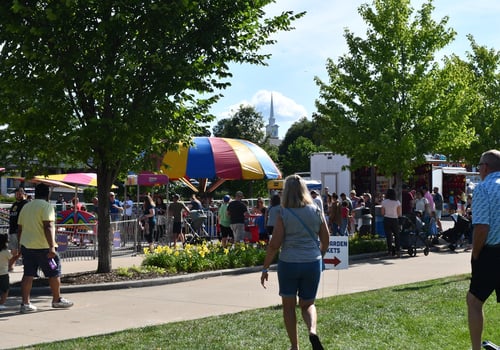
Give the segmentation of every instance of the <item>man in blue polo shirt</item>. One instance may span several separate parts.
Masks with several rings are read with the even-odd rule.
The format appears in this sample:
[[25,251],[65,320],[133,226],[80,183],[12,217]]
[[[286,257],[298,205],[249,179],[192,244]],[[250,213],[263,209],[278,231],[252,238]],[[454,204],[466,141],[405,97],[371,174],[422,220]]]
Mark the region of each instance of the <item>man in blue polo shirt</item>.
[[474,191],[472,205],[473,240],[471,265],[472,271],[470,286],[467,296],[468,316],[469,331],[473,350],[480,350],[484,319],[483,310],[484,303],[492,293],[496,291],[497,302],[500,302],[500,209],[500,150],[488,150],[481,155],[479,166],[479,171],[482,182],[477,185]]

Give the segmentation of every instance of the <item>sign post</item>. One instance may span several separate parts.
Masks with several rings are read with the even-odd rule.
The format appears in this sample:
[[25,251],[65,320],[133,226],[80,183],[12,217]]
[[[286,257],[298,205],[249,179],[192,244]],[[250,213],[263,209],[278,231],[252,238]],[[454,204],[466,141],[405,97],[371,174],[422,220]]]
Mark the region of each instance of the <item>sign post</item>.
[[324,257],[325,269],[348,269],[348,236],[331,236],[329,242],[329,246],[327,251]]

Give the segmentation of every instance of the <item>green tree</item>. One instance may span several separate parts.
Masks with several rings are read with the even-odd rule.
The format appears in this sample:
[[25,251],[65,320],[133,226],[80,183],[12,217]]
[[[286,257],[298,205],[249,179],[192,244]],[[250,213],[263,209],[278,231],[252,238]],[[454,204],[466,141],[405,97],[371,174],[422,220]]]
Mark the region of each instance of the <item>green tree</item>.
[[109,272],[111,268],[111,254],[108,192],[122,170],[152,168],[153,158],[145,155],[161,153],[181,140],[188,142],[191,135],[203,133],[201,125],[207,125],[212,119],[207,110],[220,96],[220,91],[229,85],[229,62],[263,64],[270,55],[260,52],[261,47],[275,43],[268,37],[279,30],[291,30],[291,23],[303,15],[286,12],[274,17],[266,17],[263,7],[273,1],[173,1],[161,2],[148,0],[119,2],[103,1],[0,2],[0,123],[6,125],[11,136],[25,135],[23,144],[9,144],[14,152],[29,149],[33,158],[27,163],[17,165],[36,172],[45,170],[47,166],[67,160],[77,160],[96,172],[98,177],[99,219],[98,235],[99,251],[98,272]]
[[[266,151],[273,161],[278,165],[277,147],[269,144],[264,131],[264,117],[260,112],[256,111],[255,107],[251,106],[240,105],[239,109],[228,118],[220,119],[213,129],[213,134],[217,137],[236,138],[251,141]],[[233,194],[238,190],[243,190],[246,196],[254,197],[257,196],[265,196],[267,191],[266,180],[236,180],[229,183],[225,183],[220,187],[219,192],[227,192]]]
[[[340,57],[337,64],[330,58],[327,63],[329,83],[316,79],[320,89],[320,100],[316,102],[319,113],[315,118],[326,138],[328,147],[333,151],[351,158],[353,170],[365,166],[376,166],[378,171],[388,176],[395,175],[396,189],[400,190],[403,177],[411,173],[416,165],[424,163],[424,155],[439,151],[457,140],[466,142],[469,138],[467,129],[470,112],[454,105],[459,99],[456,94],[463,95],[466,78],[457,76],[461,66],[450,64],[441,70],[433,55],[453,40],[456,32],[446,27],[448,18],[444,17],[438,23],[432,19],[433,6],[431,1],[424,3],[414,16],[409,0],[373,0],[373,8],[366,4],[359,7],[359,13],[368,26],[365,38],[357,37],[346,28],[345,36],[350,53]],[[445,113],[444,106],[453,107],[451,111]],[[449,141],[449,135],[453,135],[453,141]]]
[[477,163],[480,156],[486,150],[500,148],[500,140],[498,136],[500,133],[500,52],[477,44],[471,35],[469,39],[471,43],[472,51],[468,53],[468,60],[465,64],[470,68],[473,75],[473,81],[470,86],[474,92],[473,97],[476,108],[471,118],[472,130],[475,130],[470,147],[464,149],[463,151],[466,158],[471,164]]
[[305,137],[300,136],[294,140],[292,144],[289,145],[283,158],[282,159],[282,170],[285,175],[289,175],[298,172],[308,172],[310,169],[310,158],[311,154],[319,151],[319,149],[310,139]]
[[[322,145],[322,136],[319,130],[317,122],[309,120],[305,117],[301,117],[297,122],[294,122],[288,130],[282,142],[279,147],[279,161],[285,174],[288,175],[298,172],[310,171],[310,155],[315,152],[326,151],[328,148]],[[301,150],[299,147],[305,147]]]
[[264,119],[261,113],[256,111],[254,106],[240,105],[238,110],[229,117],[221,120],[214,126],[213,131],[214,136],[218,137],[237,138],[247,140],[260,145],[264,142],[265,138],[264,127]]
[[304,116],[297,121],[293,123],[287,131],[284,138],[279,147],[279,152],[280,156],[285,155],[289,146],[299,137],[304,137],[310,139],[314,143],[318,145],[321,143],[319,139],[320,134],[316,127],[316,122],[309,120]]

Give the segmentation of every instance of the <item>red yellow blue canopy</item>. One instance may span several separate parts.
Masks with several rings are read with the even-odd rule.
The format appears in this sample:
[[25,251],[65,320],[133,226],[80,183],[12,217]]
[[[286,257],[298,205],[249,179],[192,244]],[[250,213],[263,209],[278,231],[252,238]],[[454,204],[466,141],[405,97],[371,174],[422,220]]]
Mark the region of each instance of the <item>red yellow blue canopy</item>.
[[189,178],[199,179],[200,178],[234,180],[280,179],[282,177],[281,173],[275,164],[266,152],[260,147],[249,141],[237,139],[210,137],[193,137],[193,146],[187,147],[180,145],[178,151],[170,151],[165,154],[162,160],[161,168],[162,172],[172,179]]

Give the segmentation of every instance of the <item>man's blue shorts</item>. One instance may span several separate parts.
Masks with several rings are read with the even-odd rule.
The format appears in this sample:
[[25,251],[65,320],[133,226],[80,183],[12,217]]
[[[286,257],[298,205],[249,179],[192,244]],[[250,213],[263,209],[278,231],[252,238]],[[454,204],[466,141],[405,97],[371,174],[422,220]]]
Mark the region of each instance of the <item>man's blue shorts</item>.
[[57,277],[61,275],[61,265],[59,256],[57,255],[53,258],[57,265],[56,269],[52,270],[49,265],[49,260],[47,256],[49,252],[49,249],[29,249],[23,246],[21,246],[22,259],[24,267],[24,276],[29,276],[34,277],[38,275],[37,272],[39,267],[43,272],[46,278]]
[[312,262],[302,263],[292,263],[279,260],[278,265],[279,295],[283,297],[295,297],[298,295],[301,300],[306,301],[315,300],[317,292],[322,270],[321,260],[317,260]]

